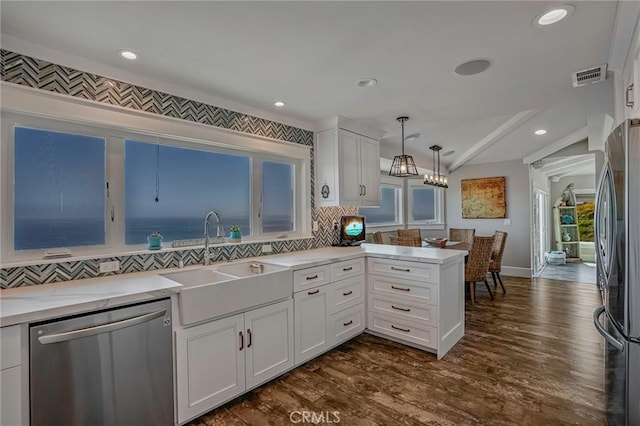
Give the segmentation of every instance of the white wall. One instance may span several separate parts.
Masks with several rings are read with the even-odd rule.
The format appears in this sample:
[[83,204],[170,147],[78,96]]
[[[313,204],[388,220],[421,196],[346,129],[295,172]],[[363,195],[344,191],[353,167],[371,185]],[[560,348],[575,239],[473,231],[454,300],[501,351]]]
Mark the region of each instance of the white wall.
[[[449,187],[446,191],[446,213],[447,227],[462,228],[476,228],[476,235],[485,236],[492,235],[497,230],[508,232],[508,236],[503,261],[503,267],[513,267],[530,269],[530,219],[529,182],[529,167],[520,160],[514,160],[505,162],[498,162],[463,166],[457,169],[449,175]],[[507,218],[511,220],[511,225],[504,225],[504,219],[462,219],[461,204],[461,180],[466,179],[503,176],[506,180],[506,192]]]
[[550,202],[552,206],[560,196],[562,192],[570,183],[574,183],[574,191],[577,193],[587,190],[588,191],[595,191],[596,184],[595,179],[595,174],[588,174],[590,175],[569,176],[561,178],[558,182],[551,182],[551,195]]

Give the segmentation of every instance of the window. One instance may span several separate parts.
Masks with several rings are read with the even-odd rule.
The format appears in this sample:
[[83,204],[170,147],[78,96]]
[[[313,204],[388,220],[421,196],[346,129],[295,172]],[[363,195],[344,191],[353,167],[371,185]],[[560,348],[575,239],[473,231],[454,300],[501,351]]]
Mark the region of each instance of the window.
[[384,176],[381,177],[380,198],[380,207],[359,207],[359,214],[365,216],[367,226],[385,226],[402,224],[402,180]]
[[408,182],[408,224],[443,224],[443,189],[425,185],[420,181],[416,180]]
[[13,241],[13,250],[21,250],[100,245],[105,243],[105,140],[101,138],[15,126],[14,134]]
[[[112,112],[117,116],[109,118],[141,131],[128,131],[111,127],[76,124],[67,121],[2,112],[0,155],[0,169],[3,173],[0,181],[1,261],[18,262],[42,259],[48,249],[69,249],[71,256],[101,256],[146,249],[148,235],[158,230],[164,236],[163,246],[168,248],[175,239],[201,239],[204,233],[204,217],[209,210],[220,212],[227,237],[231,225],[238,224],[246,241],[285,236],[289,238],[308,237],[311,229],[309,147],[272,141],[263,138],[212,128],[203,132],[202,126],[189,123],[171,122],[171,130],[181,134],[170,137],[149,136],[166,132],[166,118],[147,117],[139,122],[127,112]],[[100,110],[87,115],[86,120],[93,120],[104,112]],[[215,222],[211,232],[215,235]]]
[[214,210],[221,214],[227,233],[230,225],[239,225],[244,236],[251,235],[251,166],[249,157],[143,142],[127,140],[125,146],[125,244],[145,244],[147,235],[158,230],[166,240],[203,238],[203,220],[208,211]]
[[262,164],[262,229],[263,233],[284,232],[294,230],[294,194],[295,190],[294,183],[294,166],[290,164],[265,161]]

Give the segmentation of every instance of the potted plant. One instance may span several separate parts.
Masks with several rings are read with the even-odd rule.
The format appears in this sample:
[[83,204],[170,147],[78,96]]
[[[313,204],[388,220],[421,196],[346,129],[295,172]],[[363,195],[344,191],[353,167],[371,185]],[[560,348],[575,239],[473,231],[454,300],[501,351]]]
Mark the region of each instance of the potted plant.
[[230,228],[230,242],[240,242],[242,234],[241,233],[241,229],[239,225],[232,225]]

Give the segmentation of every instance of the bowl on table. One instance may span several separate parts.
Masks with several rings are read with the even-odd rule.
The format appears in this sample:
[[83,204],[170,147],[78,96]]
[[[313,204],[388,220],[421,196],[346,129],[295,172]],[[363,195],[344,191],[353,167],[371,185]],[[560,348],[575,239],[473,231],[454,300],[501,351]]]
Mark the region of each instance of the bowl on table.
[[424,240],[428,243],[427,244],[434,247],[443,248],[445,247],[448,240],[449,239],[445,238],[438,237],[436,238],[427,238]]

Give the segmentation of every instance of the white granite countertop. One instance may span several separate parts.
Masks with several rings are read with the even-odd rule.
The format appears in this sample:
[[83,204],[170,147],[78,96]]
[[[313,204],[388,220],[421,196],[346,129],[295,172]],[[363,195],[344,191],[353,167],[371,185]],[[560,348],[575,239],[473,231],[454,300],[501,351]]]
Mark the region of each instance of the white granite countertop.
[[439,264],[443,264],[463,259],[468,252],[463,250],[441,249],[429,247],[409,247],[389,245],[369,244],[363,244],[358,247],[328,247],[310,250],[287,253],[257,258],[255,259],[267,263],[290,268],[294,270],[312,267],[335,262],[366,256],[371,257]]
[[69,315],[165,297],[178,292],[182,286],[178,283],[158,275],[145,272],[79,280],[9,289],[0,291],[0,327],[27,322],[39,321]]
[[[178,270],[170,269],[118,275],[9,289],[0,291],[0,326],[6,326],[22,323],[39,321],[69,315],[165,297],[179,292],[182,286],[178,283],[159,275]],[[461,260],[468,252],[459,250],[445,250],[427,247],[421,248],[371,244],[363,244],[359,247],[330,247],[266,256],[250,259],[242,259],[238,261],[257,261],[285,267],[295,270],[367,256],[371,257],[442,264]],[[200,266],[192,266],[187,269],[194,269]]]

